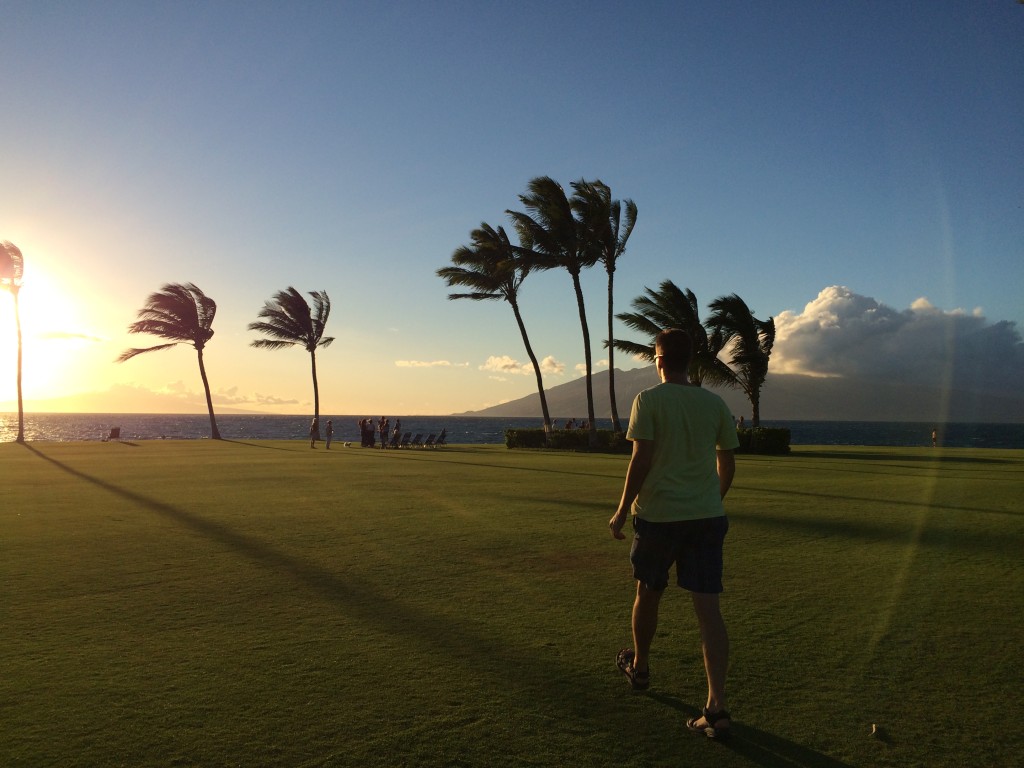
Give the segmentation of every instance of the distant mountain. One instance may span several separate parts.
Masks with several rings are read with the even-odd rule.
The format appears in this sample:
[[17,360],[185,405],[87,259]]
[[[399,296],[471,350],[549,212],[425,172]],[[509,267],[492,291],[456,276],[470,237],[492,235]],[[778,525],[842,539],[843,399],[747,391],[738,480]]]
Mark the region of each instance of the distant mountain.
[[[769,374],[761,396],[761,419],[773,421],[798,420],[931,422],[1024,423],[1024,397],[959,390],[946,391],[940,388],[862,379],[824,378],[783,374]],[[585,379],[580,378],[545,390],[551,418],[587,418]],[[627,421],[634,396],[643,389],[659,383],[653,366],[624,371],[616,369],[615,380],[619,417]],[[539,395],[532,395],[485,409],[455,415],[509,417],[541,417]],[[607,370],[593,375],[593,384],[596,418],[610,418]],[[736,416],[752,417],[749,401],[740,390],[712,389],[724,399]]]

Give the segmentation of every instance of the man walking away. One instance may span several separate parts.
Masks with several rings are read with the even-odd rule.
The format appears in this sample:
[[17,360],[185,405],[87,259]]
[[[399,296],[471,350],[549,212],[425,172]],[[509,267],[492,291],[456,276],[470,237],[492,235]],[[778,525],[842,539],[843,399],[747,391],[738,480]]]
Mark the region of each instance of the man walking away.
[[633,648],[620,651],[615,662],[634,689],[642,690],[650,686],[649,653],[656,632],[660,600],[668,584],[670,568],[675,564],[678,586],[690,591],[700,633],[709,694],[701,716],[687,720],[687,729],[713,739],[727,736],[732,721],[726,708],[725,688],[729,649],[728,635],[718,600],[722,585],[724,539],[729,524],[722,504],[735,474],[734,450],[739,443],[730,411],[719,396],[689,383],[688,372],[693,353],[692,340],[684,329],[663,330],[655,340],[655,363],[662,383],[640,393],[634,400],[626,437],[634,443],[619,507],[608,523],[615,539],[625,539],[622,529],[631,513],[634,531],[630,557],[637,589],[632,611]]

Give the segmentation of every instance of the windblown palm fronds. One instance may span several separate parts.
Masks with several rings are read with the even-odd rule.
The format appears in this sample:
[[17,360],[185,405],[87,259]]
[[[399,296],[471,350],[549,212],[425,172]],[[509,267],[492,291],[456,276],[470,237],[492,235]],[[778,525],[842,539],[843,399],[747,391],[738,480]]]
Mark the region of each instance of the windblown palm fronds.
[[312,308],[293,286],[273,295],[258,313],[261,320],[249,324],[248,329],[263,334],[266,338],[252,340],[251,347],[267,349],[279,349],[291,346],[302,346],[310,355],[314,397],[314,420],[316,427],[316,439],[320,439],[319,428],[319,394],[316,364],[316,350],[330,345],[336,339],[323,336],[330,313],[331,303],[326,291],[313,291],[308,294],[312,299]]
[[545,433],[550,434],[551,424],[541,370],[529,339],[519,306],[518,295],[521,284],[530,272],[529,260],[522,257],[523,249],[513,245],[502,226],[495,229],[485,222],[470,233],[471,245],[458,247],[451,257],[453,266],[439,268],[436,273],[451,287],[457,286],[470,289],[470,292],[448,294],[449,300],[468,299],[477,301],[486,300],[504,300],[511,306],[529,358],[534,369],[541,405]]
[[181,343],[190,343],[196,350],[211,423],[211,435],[213,439],[220,439],[219,430],[216,423],[211,394],[205,367],[203,353],[205,347],[214,334],[212,327],[217,308],[216,303],[194,284],[169,283],[148,297],[144,306],[137,313],[138,319],[128,326],[129,333],[144,333],[171,340],[169,343],[143,348],[131,348],[126,350],[117,358],[117,362],[124,362],[140,354],[170,348]]

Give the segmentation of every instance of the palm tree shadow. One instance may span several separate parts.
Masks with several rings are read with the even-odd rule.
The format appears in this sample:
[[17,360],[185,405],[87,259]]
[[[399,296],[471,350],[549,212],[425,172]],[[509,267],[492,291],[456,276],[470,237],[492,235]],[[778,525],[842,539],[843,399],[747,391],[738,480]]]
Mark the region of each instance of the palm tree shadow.
[[291,449],[272,445],[268,445],[261,442],[251,442],[222,438],[220,442],[250,447],[261,448],[265,449],[283,451],[287,452]]
[[[851,768],[848,764],[782,737],[747,725],[738,720],[732,723],[730,737],[715,743],[755,764],[769,768]],[[648,691],[649,698],[675,710],[684,718],[698,717],[702,712],[673,696]],[[695,739],[706,738],[698,734],[692,734]]]
[[[235,530],[222,523],[89,474],[45,454],[29,444],[24,444],[27,450],[62,471],[137,506],[139,510],[168,519],[207,538],[217,544],[231,549],[259,566],[275,571],[342,609],[348,618],[392,635],[410,637],[426,647],[448,649],[448,671],[461,666],[460,672],[467,675],[480,675],[483,668],[488,668],[495,681],[507,694],[516,697],[523,709],[537,707],[538,695],[523,679],[522,670],[536,664],[533,652],[504,642],[501,638],[478,630],[472,622],[460,622],[449,616],[412,606],[383,593],[375,582],[350,575],[343,577],[337,572],[279,548],[271,543]],[[598,710],[603,702],[595,698],[588,708]],[[576,675],[576,670],[566,670],[565,677]],[[593,694],[580,693],[581,699]],[[543,685],[550,683],[546,674]]]

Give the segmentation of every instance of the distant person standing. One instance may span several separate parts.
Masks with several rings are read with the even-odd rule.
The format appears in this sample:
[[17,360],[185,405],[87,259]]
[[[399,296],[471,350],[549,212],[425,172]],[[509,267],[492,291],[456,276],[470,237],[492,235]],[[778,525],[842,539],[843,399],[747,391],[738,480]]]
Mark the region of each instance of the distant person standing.
[[332,420],[328,420],[326,424],[325,435],[326,449],[329,450],[330,448],[333,436],[333,427]]
[[937,429],[933,428],[931,434],[932,448],[937,447]]
[[378,423],[378,430],[380,437],[381,445],[381,449],[385,449],[387,447],[389,426],[389,419],[382,416]]
[[693,355],[693,342],[685,330],[671,329],[662,331],[655,340],[655,363],[662,383],[641,392],[634,400],[626,437],[634,443],[619,506],[608,523],[614,539],[626,539],[622,530],[631,513],[634,531],[630,557],[637,586],[632,612],[633,648],[620,650],[615,663],[634,689],[646,689],[650,683],[649,652],[656,633],[660,600],[669,582],[670,569],[675,564],[678,585],[690,592],[698,624],[709,692],[701,716],[687,720],[687,729],[714,739],[728,735],[731,721],[726,705],[725,687],[730,643],[718,600],[722,587],[724,540],[729,524],[722,504],[735,474],[734,450],[739,443],[731,412],[719,396],[689,383],[687,374]]
[[319,429],[318,419],[314,417],[310,425],[309,431],[310,443],[310,448],[315,448],[315,443],[318,435]]

